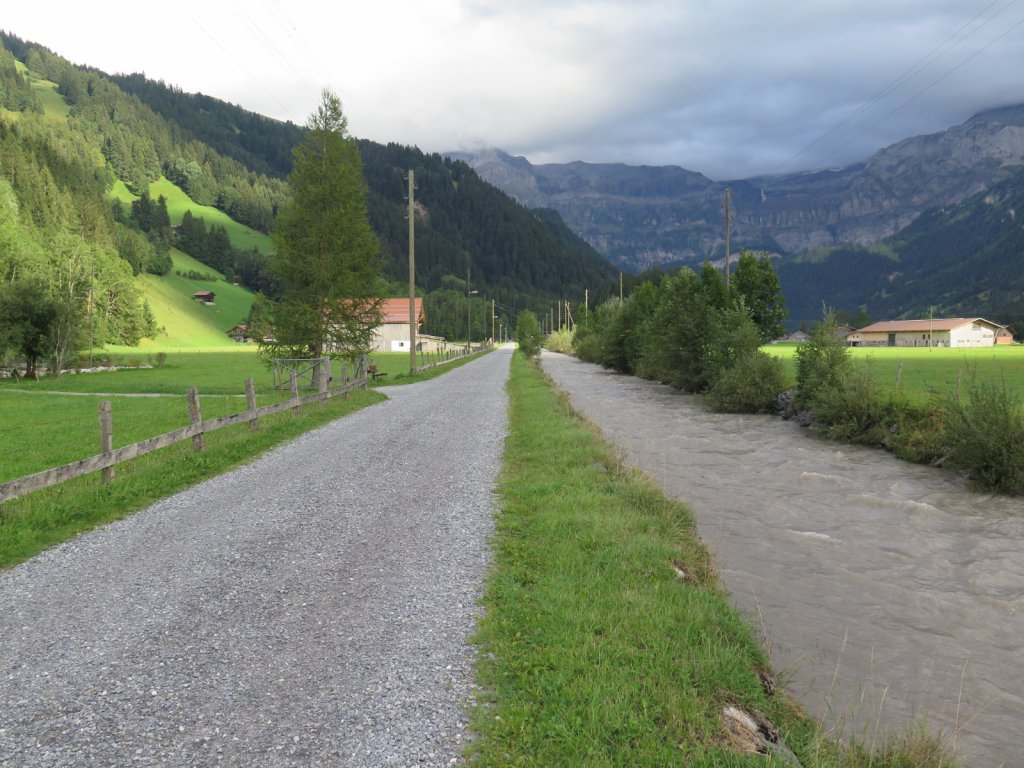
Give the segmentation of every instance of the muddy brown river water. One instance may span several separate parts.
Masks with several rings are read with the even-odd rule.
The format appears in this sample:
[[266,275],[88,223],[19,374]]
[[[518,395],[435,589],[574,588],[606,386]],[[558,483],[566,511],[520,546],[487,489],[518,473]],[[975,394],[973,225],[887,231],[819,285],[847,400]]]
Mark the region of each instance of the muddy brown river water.
[[882,451],[825,441],[774,417],[724,415],[707,412],[697,399],[660,384],[616,374],[562,355],[544,353],[543,366],[581,412],[601,427],[609,440],[626,451],[628,463],[639,468],[692,508],[699,529],[736,604],[765,636],[788,690],[828,727],[869,744],[905,730],[909,722],[944,732],[966,766],[1024,766],[1024,501],[969,492],[956,474],[903,462]]

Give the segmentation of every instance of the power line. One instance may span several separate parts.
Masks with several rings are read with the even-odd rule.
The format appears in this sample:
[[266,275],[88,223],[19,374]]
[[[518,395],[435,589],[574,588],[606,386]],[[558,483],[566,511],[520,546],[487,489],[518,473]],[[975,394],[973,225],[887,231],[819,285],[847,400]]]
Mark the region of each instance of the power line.
[[290,61],[278,48],[271,37],[265,33],[258,23],[249,15],[242,4],[232,0],[232,4],[243,21],[253,34],[254,37],[261,46],[270,53],[301,83],[315,96],[319,96],[319,89],[312,86],[304,76],[294,68]]
[[235,57],[225,48],[223,44],[206,29],[190,12],[186,11],[194,24],[216,44],[231,61],[235,66],[243,72],[281,108],[283,112],[293,119],[290,111],[274,94],[269,91],[264,84],[260,81]]
[[1024,26],[1024,17],[1022,19],[965,59],[933,81],[928,85],[910,97],[874,123],[867,127],[848,141],[837,148],[824,158],[827,160],[882,123],[943,81],[1019,27]]
[[[291,21],[286,12],[278,7],[272,0],[262,0],[264,6],[268,9],[282,29],[292,42],[296,49],[303,54],[308,62],[324,76],[324,80],[338,92],[344,103],[349,103],[349,99],[344,90],[338,87],[334,80],[331,70],[327,67],[317,54],[314,48],[306,41],[297,25]],[[371,122],[362,116],[353,115],[346,115],[352,127],[362,126],[358,132],[365,137],[371,133],[378,135]]]
[[[1018,1],[1013,0],[965,35],[960,36],[964,30],[971,26],[1002,0],[995,0],[955,31],[927,54],[872,96],[849,115],[837,123],[784,162],[778,166],[779,171],[786,168],[824,140],[849,124],[883,98],[896,90],[979,31]],[[864,132],[839,148],[843,148],[861,136]],[[833,156],[839,150],[837,149],[827,157]],[[951,74],[958,66],[945,75]]]

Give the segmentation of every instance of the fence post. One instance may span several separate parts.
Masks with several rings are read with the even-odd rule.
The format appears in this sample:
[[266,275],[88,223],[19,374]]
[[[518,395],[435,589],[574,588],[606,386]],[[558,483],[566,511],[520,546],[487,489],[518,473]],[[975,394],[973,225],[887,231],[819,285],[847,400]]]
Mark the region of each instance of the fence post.
[[362,357],[361,363],[362,369],[363,387],[364,391],[368,389],[368,355],[364,353]]
[[[99,404],[100,438],[101,453],[108,454],[113,450],[113,443],[112,408],[110,401],[104,401]],[[111,466],[103,469],[101,474],[103,484],[108,484],[115,478],[115,467]]]
[[900,388],[900,384],[904,366],[904,362],[901,360],[899,364],[896,378],[895,387],[897,390]]
[[249,423],[249,427],[250,431],[256,431],[258,428],[258,421],[256,413],[256,398],[253,377],[248,377],[245,383],[248,410],[250,414]]
[[326,396],[320,401],[322,405],[329,395],[330,387],[330,367],[329,358],[323,358],[319,364],[319,394]]
[[297,413],[299,409],[298,397],[298,388],[296,372],[294,370],[290,372],[290,385],[292,405],[292,409],[293,413]]
[[342,362],[342,384],[343,382],[342,390],[343,396],[346,400],[348,397],[349,385],[348,366],[348,362]]
[[[190,421],[194,425],[202,425],[201,409],[198,390],[195,386],[188,390],[187,396],[188,400]],[[193,447],[195,451],[200,452],[204,450],[204,437],[201,430],[199,433],[193,436]]]

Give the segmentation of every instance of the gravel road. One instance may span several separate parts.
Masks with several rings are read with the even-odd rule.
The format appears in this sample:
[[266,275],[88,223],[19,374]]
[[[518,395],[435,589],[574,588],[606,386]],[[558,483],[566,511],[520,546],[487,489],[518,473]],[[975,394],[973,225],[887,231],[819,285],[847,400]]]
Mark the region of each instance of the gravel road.
[[473,648],[466,643],[478,615],[495,508],[493,489],[507,427],[504,391],[511,351],[503,348],[438,378],[415,385],[382,389],[391,399],[300,437],[236,471],[214,478],[125,519],[77,538],[0,575],[0,766],[225,765],[250,766],[429,766],[454,764],[469,736],[464,706],[473,697]]

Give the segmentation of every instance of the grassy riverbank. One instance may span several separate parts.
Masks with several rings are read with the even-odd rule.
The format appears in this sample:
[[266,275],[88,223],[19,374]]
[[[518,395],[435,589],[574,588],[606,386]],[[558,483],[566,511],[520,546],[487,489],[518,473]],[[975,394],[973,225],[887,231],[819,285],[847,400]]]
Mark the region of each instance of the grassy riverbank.
[[622,469],[613,451],[534,367],[515,354],[509,384],[510,430],[500,484],[501,508],[494,545],[495,559],[484,602],[486,611],[479,628],[481,700],[472,718],[480,737],[469,749],[476,765],[782,766],[779,759],[766,763],[763,755],[743,754],[722,712],[728,706],[764,713],[805,766],[949,766],[951,762],[929,754],[929,739],[913,747],[898,747],[873,756],[833,744],[782,693],[770,693],[762,680],[769,664],[766,655],[716,582],[708,553],[697,536],[688,509],[667,498],[642,475]]

